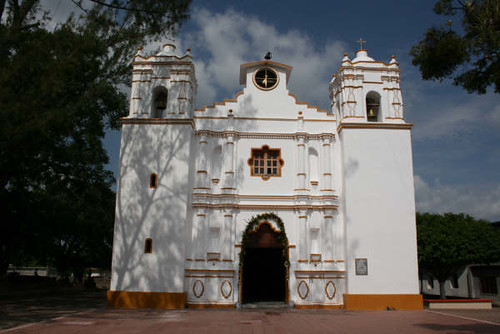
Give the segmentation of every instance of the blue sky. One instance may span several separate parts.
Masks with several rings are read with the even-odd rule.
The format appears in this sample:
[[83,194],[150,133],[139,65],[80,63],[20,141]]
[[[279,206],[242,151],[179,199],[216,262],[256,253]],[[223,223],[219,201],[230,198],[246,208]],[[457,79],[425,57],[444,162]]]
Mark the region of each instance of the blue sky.
[[[402,71],[402,86],[406,120],[415,124],[412,133],[417,210],[424,212],[464,212],[479,218],[500,222],[500,95],[490,92],[484,95],[472,95],[453,85],[450,81],[436,82],[422,81],[408,54],[411,47],[420,40],[428,27],[443,23],[446,19],[432,13],[433,0],[409,1],[285,1],[242,1],[194,0],[191,9],[191,19],[183,26],[175,40],[180,52],[190,47],[195,60],[199,85],[197,105],[207,104],[234,96],[241,88],[238,81],[239,63],[260,60],[268,50],[273,52],[273,60],[294,66],[289,89],[301,99],[317,104],[324,108],[328,107],[328,84],[332,74],[336,73],[344,51],[352,58],[359,45],[356,41],[363,37],[370,56],[377,60],[388,61],[394,53]],[[119,133],[109,133],[104,142],[111,158],[110,167],[116,174],[119,149]],[[160,42],[147,48],[153,50],[163,44]]]

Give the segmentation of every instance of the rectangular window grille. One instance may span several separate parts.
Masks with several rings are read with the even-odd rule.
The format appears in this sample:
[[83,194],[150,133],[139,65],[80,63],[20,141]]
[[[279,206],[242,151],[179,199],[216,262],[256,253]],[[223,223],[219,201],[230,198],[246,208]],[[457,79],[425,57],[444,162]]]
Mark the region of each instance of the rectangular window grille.
[[281,154],[280,149],[271,149],[267,146],[263,146],[262,148],[258,149],[251,149],[251,157],[248,162],[250,166],[252,176],[259,176],[266,180],[274,176],[281,177],[281,168],[283,165],[283,161],[281,158]]

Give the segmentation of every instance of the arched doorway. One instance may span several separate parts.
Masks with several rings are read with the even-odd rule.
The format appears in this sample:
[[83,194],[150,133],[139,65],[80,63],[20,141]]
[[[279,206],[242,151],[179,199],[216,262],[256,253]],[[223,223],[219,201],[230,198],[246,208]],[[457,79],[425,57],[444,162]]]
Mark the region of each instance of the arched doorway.
[[288,241],[284,232],[281,220],[275,214],[266,214],[271,218],[277,218],[278,222],[272,219],[281,229],[275,228],[272,223],[265,219],[257,219],[263,215],[255,217],[249,224],[244,232],[242,248],[242,253],[240,256],[241,272],[241,283],[242,285],[241,296],[243,303],[250,303],[268,301],[283,302],[287,302],[288,296],[287,292],[288,286]]

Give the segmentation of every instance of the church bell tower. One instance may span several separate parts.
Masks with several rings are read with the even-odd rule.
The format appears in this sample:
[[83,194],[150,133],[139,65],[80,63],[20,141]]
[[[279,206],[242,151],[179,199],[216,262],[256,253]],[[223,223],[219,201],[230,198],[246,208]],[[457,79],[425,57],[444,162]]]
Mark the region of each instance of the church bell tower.
[[175,44],[165,44],[160,52],[155,55],[148,57],[144,56],[142,49],[139,49],[134,58],[132,74],[132,80],[130,109],[129,118],[148,118],[152,119],[171,118],[180,118],[192,117],[192,108],[196,94],[197,87],[193,62],[189,48],[184,56],[177,56]]
[[192,188],[192,177],[190,173],[192,141],[194,128],[192,107],[197,87],[194,67],[190,51],[181,56],[176,54],[174,45],[166,44],[159,53],[146,57],[140,48],[133,61],[132,79],[129,115],[121,119],[122,129],[113,250],[111,289],[108,293],[108,305],[122,307],[144,307],[183,308],[186,302],[186,289],[184,285],[185,237],[189,230],[190,194],[186,189]]
[[337,120],[337,130],[341,153],[339,167],[342,177],[340,214],[343,218],[346,236],[345,243],[346,265],[348,279],[344,301],[346,308],[368,308],[381,305],[398,309],[422,306],[418,285],[416,227],[411,142],[411,124],[405,122],[400,85],[400,70],[394,55],[388,63],[373,60],[365,49],[359,49],[352,61],[345,53],[341,66],[330,84],[331,105]]

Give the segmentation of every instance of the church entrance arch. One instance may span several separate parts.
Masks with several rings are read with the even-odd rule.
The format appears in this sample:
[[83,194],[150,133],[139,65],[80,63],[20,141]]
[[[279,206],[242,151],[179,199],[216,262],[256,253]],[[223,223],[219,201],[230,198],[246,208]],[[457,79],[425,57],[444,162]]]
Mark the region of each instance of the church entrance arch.
[[240,282],[241,286],[240,299],[243,303],[248,303],[266,301],[288,302],[288,269],[289,265],[288,252],[288,241],[282,220],[276,215],[272,213],[268,213],[253,217],[249,222],[243,234],[242,241],[242,246],[240,254]]

